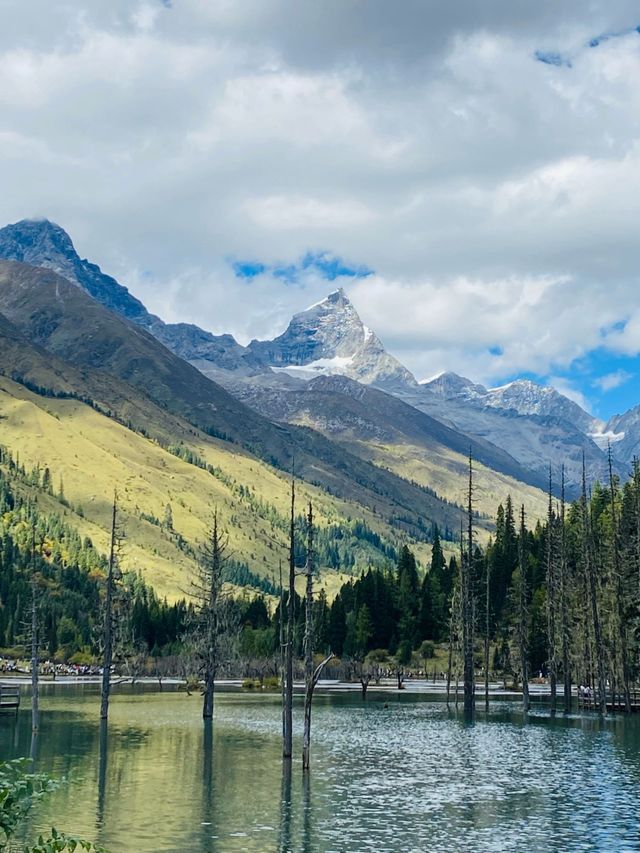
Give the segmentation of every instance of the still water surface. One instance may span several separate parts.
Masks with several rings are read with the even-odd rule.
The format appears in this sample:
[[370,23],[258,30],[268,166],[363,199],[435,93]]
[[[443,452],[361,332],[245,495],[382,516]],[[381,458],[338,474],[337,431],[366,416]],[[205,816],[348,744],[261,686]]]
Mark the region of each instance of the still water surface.
[[[409,851],[546,851],[640,851],[640,718],[599,721],[588,717],[551,720],[543,711],[531,715],[526,726],[515,704],[500,703],[470,727],[441,703],[421,696],[370,693],[365,705],[356,695],[326,694],[315,697],[312,773],[304,782],[297,755],[290,778],[282,772],[279,697],[238,693],[218,694],[213,728],[202,726],[199,697],[178,692],[120,688],[113,699],[108,735],[100,732],[97,688],[56,687],[44,695],[41,733],[35,746],[37,769],[71,780],[32,812],[32,834],[52,825],[99,842],[112,853],[218,853],[288,851],[304,853]],[[16,718],[0,717],[0,759],[28,755],[31,747],[30,719],[27,707]]]

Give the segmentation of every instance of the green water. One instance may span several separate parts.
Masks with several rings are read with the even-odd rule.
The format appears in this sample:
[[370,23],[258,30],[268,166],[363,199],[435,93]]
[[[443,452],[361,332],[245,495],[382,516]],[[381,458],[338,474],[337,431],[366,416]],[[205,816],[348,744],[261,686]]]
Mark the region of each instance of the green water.
[[[603,725],[592,718],[551,719],[544,712],[534,713],[525,726],[515,705],[500,704],[470,727],[440,702],[412,695],[370,695],[365,705],[357,695],[317,695],[315,710],[312,772],[305,783],[297,755],[291,777],[283,776],[280,754],[280,710],[277,696],[228,693],[218,695],[213,728],[203,728],[199,698],[179,692],[122,689],[114,696],[107,737],[101,736],[96,689],[59,686],[44,695],[41,732],[35,745],[36,768],[71,780],[33,811],[31,832],[54,825],[99,842],[113,853],[172,851],[200,853],[211,851],[300,851],[304,853],[410,851],[640,851],[640,718],[607,720]],[[29,755],[31,740],[29,712],[26,708],[16,718],[0,717],[0,758]]]

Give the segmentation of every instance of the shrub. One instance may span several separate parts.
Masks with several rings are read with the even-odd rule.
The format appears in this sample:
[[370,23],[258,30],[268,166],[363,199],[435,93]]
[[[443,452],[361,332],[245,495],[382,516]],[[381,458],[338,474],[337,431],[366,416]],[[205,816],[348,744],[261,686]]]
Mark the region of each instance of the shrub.
[[421,643],[420,649],[420,657],[425,660],[435,658],[435,646],[434,641],[426,640]]

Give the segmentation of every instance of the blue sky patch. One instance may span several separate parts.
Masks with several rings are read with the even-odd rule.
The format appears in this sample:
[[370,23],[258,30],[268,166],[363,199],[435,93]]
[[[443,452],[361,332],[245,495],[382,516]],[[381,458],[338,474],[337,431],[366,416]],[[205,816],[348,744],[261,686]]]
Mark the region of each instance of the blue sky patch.
[[631,34],[635,32],[640,34],[640,25],[634,27],[628,28],[621,31],[604,33],[591,39],[588,44],[589,47],[593,48],[598,46],[604,42],[611,39],[623,37]]
[[251,279],[266,272],[267,268],[264,264],[254,261],[238,261],[231,264],[236,277],[240,278]]
[[534,55],[537,60],[545,64],[552,65],[558,67],[566,67],[571,68],[572,66],[571,60],[567,57],[556,51],[550,51],[536,50]]
[[258,261],[242,260],[230,262],[236,277],[249,280],[263,274],[267,273],[288,283],[294,283],[298,281],[302,273],[309,272],[318,274],[323,278],[331,282],[343,277],[352,278],[364,278],[372,274],[373,270],[364,265],[355,265],[345,261],[339,257],[323,251],[309,251],[295,263],[279,264],[268,265]]

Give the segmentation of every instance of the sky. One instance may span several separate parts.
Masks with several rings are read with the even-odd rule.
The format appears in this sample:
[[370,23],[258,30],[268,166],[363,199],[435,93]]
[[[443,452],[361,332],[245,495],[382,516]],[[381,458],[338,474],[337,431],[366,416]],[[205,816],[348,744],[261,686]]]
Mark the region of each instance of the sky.
[[640,402],[640,294],[638,225],[640,214],[640,7],[628,0],[500,0],[441,2],[430,0],[241,0],[0,0],[0,224],[45,216],[68,230],[79,252],[112,274],[165,320],[194,322],[216,333],[231,332],[242,342],[281,333],[290,316],[342,285],[365,322],[419,379],[450,369],[490,386],[523,376],[552,384],[602,418]]

